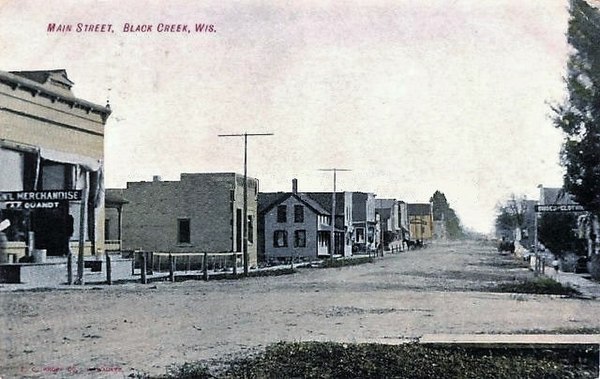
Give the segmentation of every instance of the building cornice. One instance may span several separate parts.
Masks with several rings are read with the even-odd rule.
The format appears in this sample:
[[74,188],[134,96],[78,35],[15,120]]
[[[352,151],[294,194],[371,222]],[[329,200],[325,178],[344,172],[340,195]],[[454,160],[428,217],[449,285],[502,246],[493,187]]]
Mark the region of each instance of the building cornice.
[[74,107],[98,114],[102,117],[104,123],[112,112],[110,107],[98,105],[78,98],[73,96],[66,95],[57,91],[54,91],[32,80],[4,71],[0,71],[0,82],[6,83],[15,90],[21,89],[31,93],[34,96],[42,95],[48,98],[53,102],[60,101],[69,104],[72,108]]

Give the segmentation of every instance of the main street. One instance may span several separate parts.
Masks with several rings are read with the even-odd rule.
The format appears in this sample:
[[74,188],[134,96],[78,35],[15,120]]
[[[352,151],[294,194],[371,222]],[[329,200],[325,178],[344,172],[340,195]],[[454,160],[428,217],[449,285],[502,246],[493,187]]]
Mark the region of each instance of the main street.
[[50,368],[61,378],[69,369],[88,375],[121,377],[133,370],[161,375],[168,364],[221,357],[252,351],[281,340],[329,340],[351,342],[385,342],[394,343],[428,334],[455,333],[520,333],[543,330],[551,333],[559,329],[597,328],[600,301],[568,298],[558,296],[499,293],[488,291],[497,283],[533,277],[532,273],[507,256],[501,256],[493,246],[477,242],[439,243],[426,248],[379,258],[373,263],[330,269],[302,269],[294,275],[253,278],[231,281],[163,283],[88,287],[84,289],[7,292],[0,293],[0,341],[0,365],[5,371],[1,377],[26,376],[48,376]]

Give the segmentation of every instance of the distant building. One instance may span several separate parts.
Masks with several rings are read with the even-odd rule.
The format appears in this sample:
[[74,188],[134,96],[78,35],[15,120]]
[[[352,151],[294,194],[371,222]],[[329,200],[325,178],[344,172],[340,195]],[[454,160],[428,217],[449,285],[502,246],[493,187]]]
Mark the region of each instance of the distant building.
[[431,240],[434,234],[433,211],[431,203],[416,203],[412,204],[408,204],[407,209],[410,227],[410,232],[411,240],[419,240],[424,241]]
[[[150,182],[129,182],[125,189],[107,190],[111,199],[123,201],[121,245],[124,250],[140,249],[161,252],[207,252],[211,253],[230,252],[243,252],[243,176],[235,173],[195,173],[193,174],[181,174],[179,181],[163,181],[157,176]],[[247,181],[248,196],[247,215],[249,266],[257,266],[257,208],[258,180],[249,177]],[[110,237],[116,240],[118,236],[115,226],[119,224],[118,213],[112,210],[108,221]]]
[[410,227],[408,213],[408,204],[403,201],[398,201],[398,216],[400,227],[402,231],[402,235],[401,238],[402,240],[406,239],[410,239]]
[[[74,83],[69,79],[65,70],[0,72],[0,193],[0,219],[9,219],[12,225],[4,232],[9,240],[9,247],[19,258],[34,249],[46,250],[47,255],[60,256],[77,249],[81,234],[85,253],[92,254],[104,249],[103,165],[104,155],[104,128],[111,111],[109,107],[95,104],[75,97],[71,89]],[[13,201],[18,197],[31,199],[28,201]],[[34,191],[38,195],[22,195]],[[88,200],[82,207],[82,199]]]
[[383,248],[388,249],[392,247],[401,246],[402,236],[402,231],[399,218],[400,214],[398,201],[394,199],[375,199],[376,214],[379,215],[380,225],[382,236],[380,243],[383,243]]
[[[348,192],[336,192],[336,197],[335,226],[340,232],[336,234],[335,249],[335,255],[351,256],[353,248],[353,236],[354,232],[353,213],[353,192]],[[306,192],[305,194],[318,203],[331,214],[333,196],[331,192]]]
[[356,192],[352,192],[352,197],[353,211],[352,215],[353,229],[353,236],[354,252],[365,252],[366,250],[373,251],[376,249],[376,242],[379,241],[378,234],[378,226],[376,221],[375,200],[375,194],[371,193]]

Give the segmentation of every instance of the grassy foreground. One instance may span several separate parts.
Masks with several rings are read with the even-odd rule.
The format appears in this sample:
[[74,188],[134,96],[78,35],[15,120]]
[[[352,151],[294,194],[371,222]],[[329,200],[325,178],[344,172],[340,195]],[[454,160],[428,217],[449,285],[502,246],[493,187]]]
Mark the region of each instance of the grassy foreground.
[[598,378],[598,347],[578,350],[563,351],[520,349],[480,349],[453,347],[430,347],[414,343],[398,345],[360,344],[347,344],[328,342],[301,342],[291,343],[281,342],[268,347],[265,352],[252,357],[242,358],[229,362],[223,363],[219,369],[211,369],[203,362],[189,363],[170,367],[165,378],[413,378],[417,379],[436,378]]

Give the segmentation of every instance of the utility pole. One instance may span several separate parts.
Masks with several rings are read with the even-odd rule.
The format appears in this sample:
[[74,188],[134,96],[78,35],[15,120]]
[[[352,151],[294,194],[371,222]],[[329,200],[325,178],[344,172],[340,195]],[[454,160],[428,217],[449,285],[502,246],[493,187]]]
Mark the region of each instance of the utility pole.
[[336,204],[336,175],[338,171],[351,171],[350,169],[333,168],[329,169],[319,169],[319,171],[333,171],[333,186],[332,199],[331,222],[330,248],[331,252],[330,259],[333,260],[335,251],[335,226]]
[[[243,191],[243,219],[241,223],[242,227],[243,241],[243,247],[242,249],[244,269],[244,275],[248,276],[249,266],[248,259],[249,261],[248,248],[248,223],[247,196],[248,198],[247,189],[247,146],[248,136],[254,137],[255,136],[271,136],[275,134],[271,133],[248,133],[246,132],[242,134],[221,134],[217,137],[244,137],[244,168]],[[237,186],[237,183],[233,184]]]

